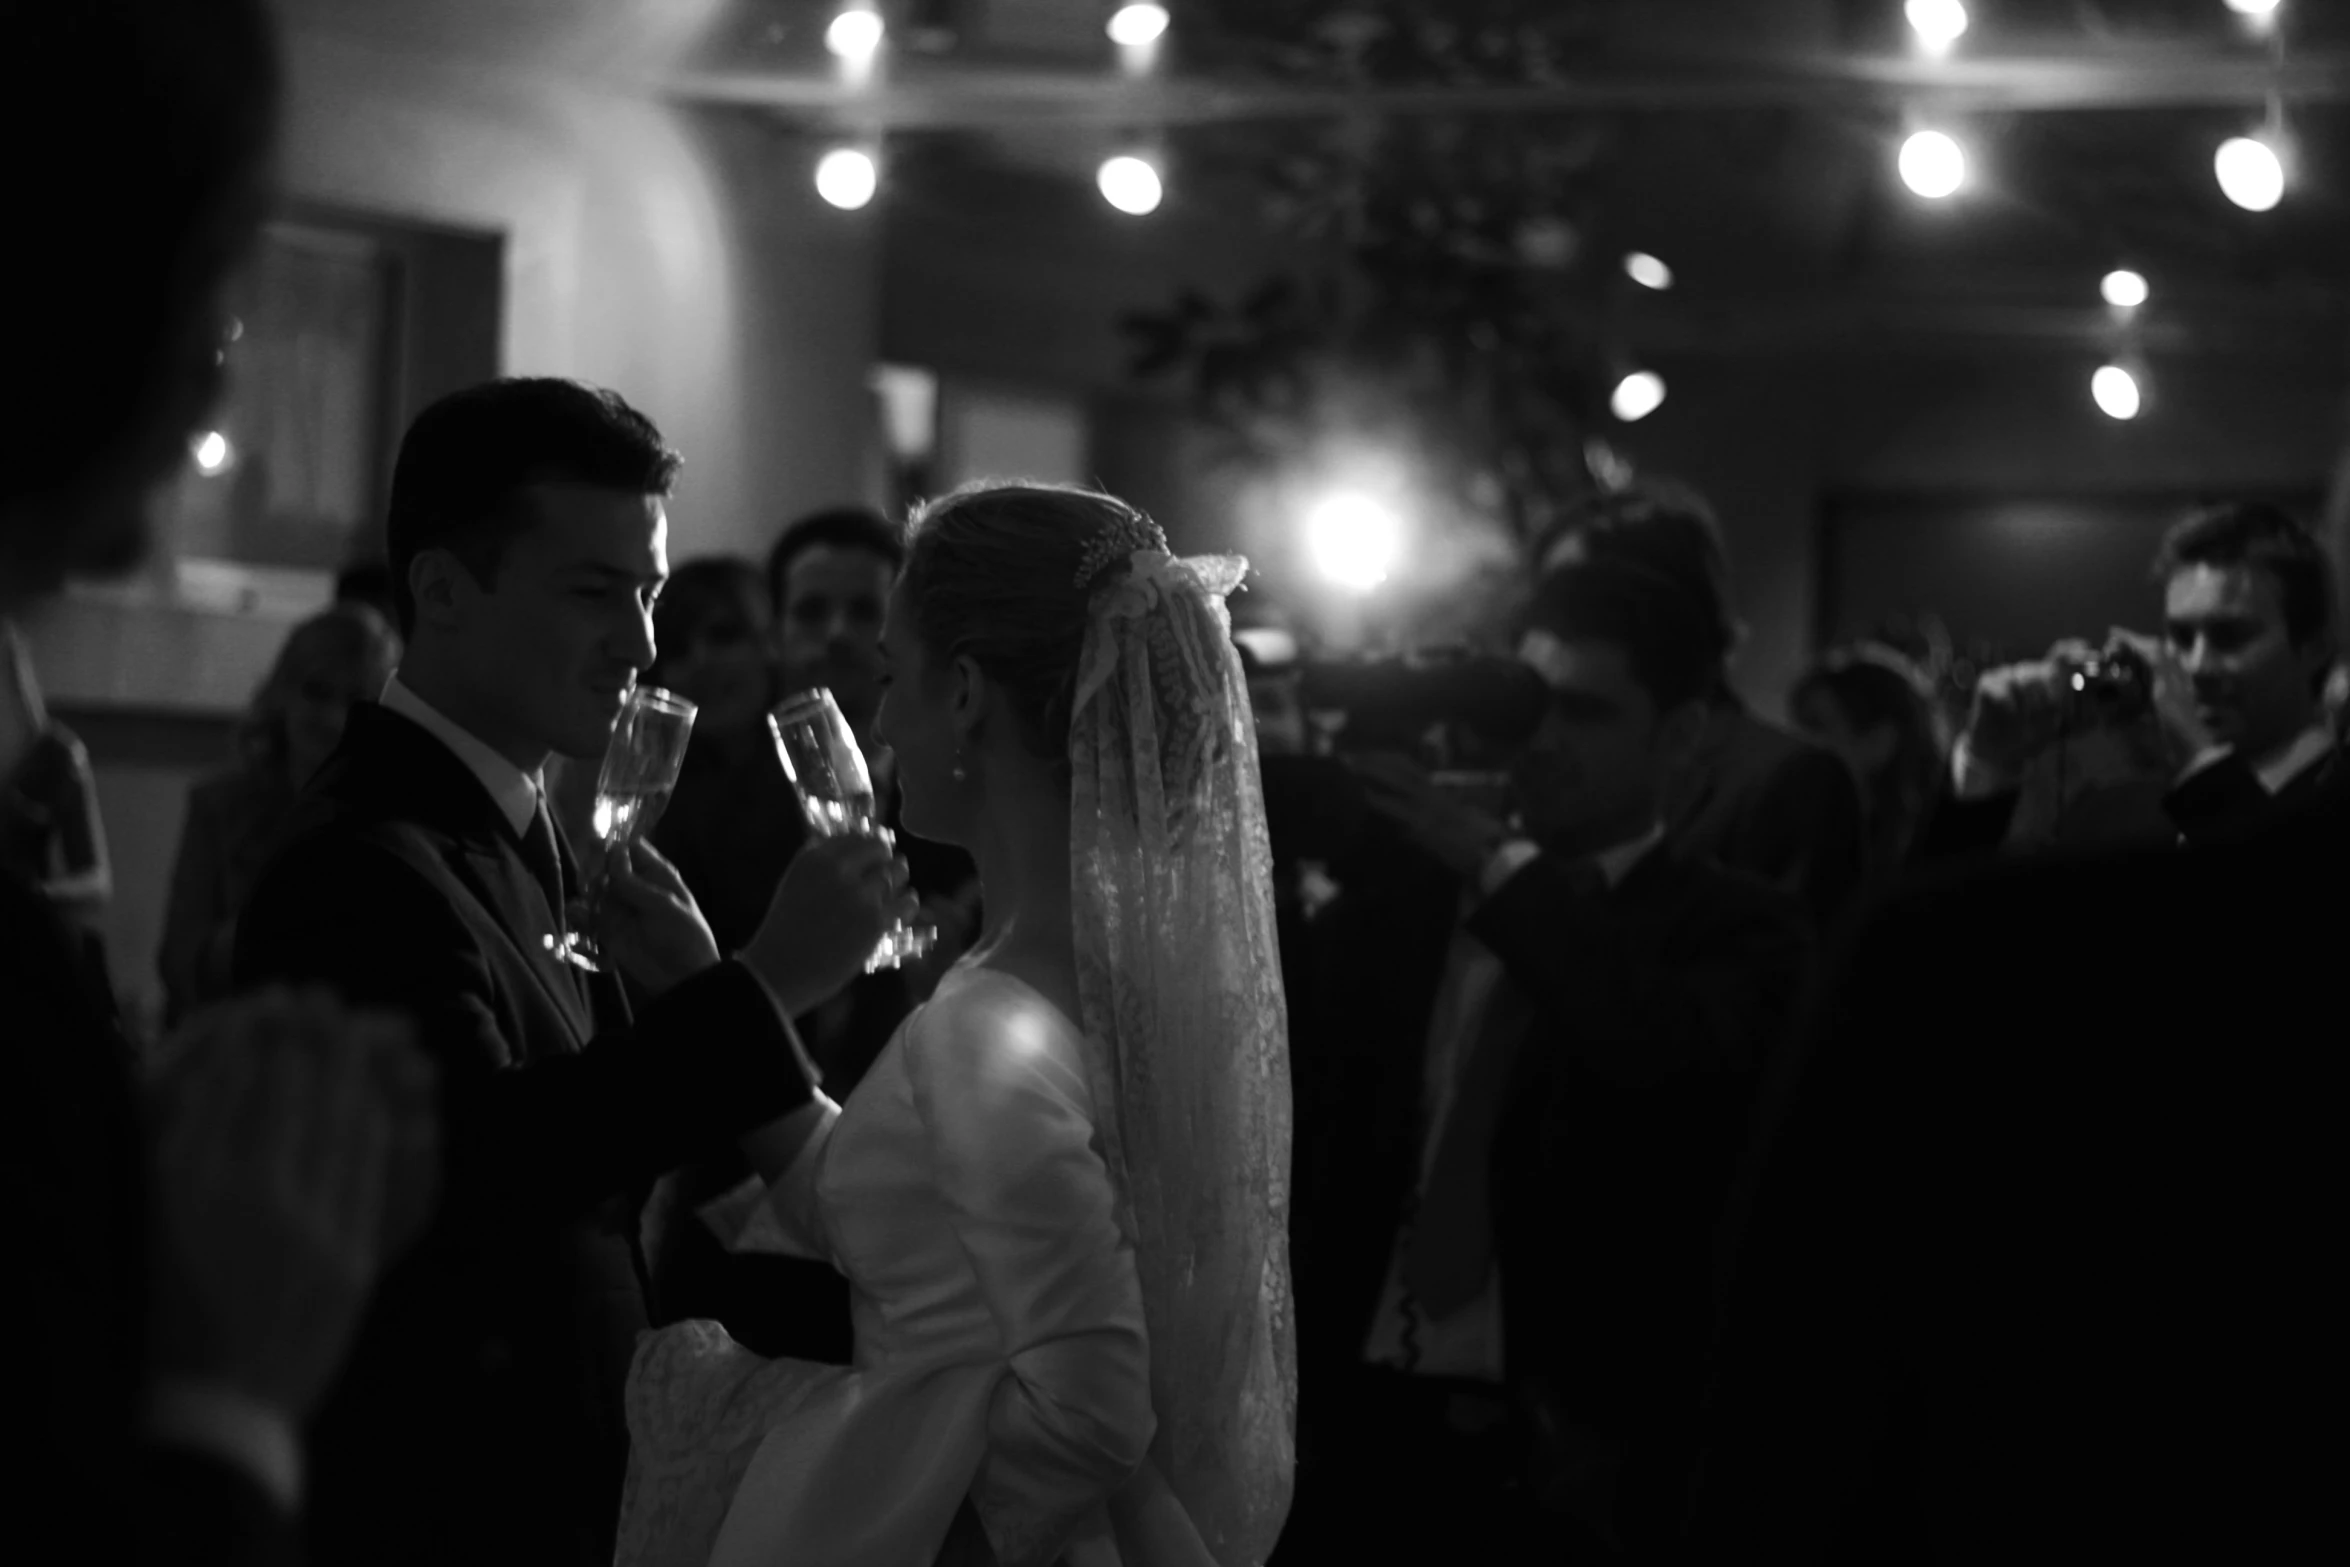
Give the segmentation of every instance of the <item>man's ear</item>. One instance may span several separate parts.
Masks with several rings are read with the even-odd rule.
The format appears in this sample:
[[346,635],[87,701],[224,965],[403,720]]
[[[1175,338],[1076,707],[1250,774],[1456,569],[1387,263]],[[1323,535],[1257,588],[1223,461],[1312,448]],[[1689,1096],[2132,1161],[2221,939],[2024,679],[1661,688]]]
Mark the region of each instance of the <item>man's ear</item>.
[[414,603],[417,624],[446,628],[462,623],[471,596],[479,590],[471,575],[450,550],[435,548],[420,551],[410,562],[407,577]]

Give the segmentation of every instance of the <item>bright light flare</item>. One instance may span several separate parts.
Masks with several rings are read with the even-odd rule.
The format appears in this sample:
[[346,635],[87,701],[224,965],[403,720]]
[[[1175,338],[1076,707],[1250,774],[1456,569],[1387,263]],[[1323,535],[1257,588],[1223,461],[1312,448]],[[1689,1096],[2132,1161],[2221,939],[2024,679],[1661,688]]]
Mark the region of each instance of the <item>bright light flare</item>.
[[2279,0],[2225,0],[2228,9],[2240,15],[2255,18],[2268,18],[2278,9]]
[[1164,192],[1160,173],[1148,159],[1132,155],[1118,155],[1105,160],[1098,169],[1097,184],[1104,199],[1116,209],[1137,216],[1150,214],[1161,204]]
[[1669,290],[1673,284],[1673,273],[1667,264],[1655,256],[1642,252],[1632,252],[1625,257],[1624,269],[1631,279],[1645,288],[1657,291]]
[[2145,304],[2150,296],[2150,290],[2147,280],[2142,274],[2130,269],[2117,269],[2106,274],[2101,283],[2102,296],[2108,304],[2118,309],[2133,310]]
[[1394,512],[1376,499],[1359,493],[1343,492],[1324,498],[1309,511],[1305,521],[1307,546],[1317,568],[1332,583],[1354,592],[1369,592],[1387,579],[1401,550],[1402,524]]
[[1639,370],[1626,375],[1618,383],[1611,394],[1610,407],[1616,418],[1627,423],[1636,422],[1652,414],[1664,403],[1667,393],[1666,385],[1662,377],[1653,371]]
[[218,475],[228,467],[233,457],[233,448],[225,435],[218,431],[206,431],[190,441],[191,454],[199,473],[208,476]]
[[1933,53],[1944,53],[1968,30],[1970,19],[1962,0],[1906,0],[1905,15],[1921,45]]
[[2128,421],[2137,417],[2142,407],[2142,396],[2136,378],[2121,366],[2108,364],[2098,369],[2092,377],[2091,389],[2094,400],[2101,411],[2117,421]]
[[838,58],[854,63],[869,62],[882,46],[886,33],[886,25],[879,12],[863,7],[855,7],[839,12],[827,27],[825,40],[828,50]]
[[2278,206],[2284,193],[2285,177],[2282,163],[2275,149],[2259,138],[2237,137],[2224,142],[2215,155],[2214,169],[2219,185],[2228,198],[2239,207],[2260,213]]
[[868,204],[876,193],[878,185],[878,168],[871,155],[857,148],[837,148],[823,155],[814,171],[817,192],[827,203],[844,210],[856,210]]
[[1954,195],[1966,182],[1968,171],[1965,151],[1956,139],[1944,132],[1928,130],[1914,133],[1905,140],[1899,155],[1899,172],[1904,182],[1913,193],[1925,199],[1938,200]]
[[1139,48],[1155,42],[1164,35],[1170,24],[1170,16],[1164,6],[1152,2],[1122,5],[1108,20],[1107,33],[1111,40],[1122,47]]

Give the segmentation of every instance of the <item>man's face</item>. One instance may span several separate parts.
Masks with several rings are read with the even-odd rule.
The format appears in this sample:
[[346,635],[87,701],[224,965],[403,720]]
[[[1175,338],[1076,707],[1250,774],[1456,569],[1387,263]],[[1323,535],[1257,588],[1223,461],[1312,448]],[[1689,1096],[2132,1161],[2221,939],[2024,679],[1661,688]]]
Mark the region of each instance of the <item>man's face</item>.
[[2326,657],[2321,649],[2295,648],[2287,632],[2280,584],[2272,573],[2256,566],[2191,564],[2172,575],[2165,588],[2166,641],[2191,685],[2197,718],[2216,741],[2257,757],[2285,744],[2317,718],[2316,672]]
[[1511,771],[1528,829],[1538,840],[1564,842],[1579,850],[1597,850],[1643,833],[1655,818],[1665,761],[1659,711],[1647,691],[1634,677],[1623,650],[1607,642],[1562,639],[1539,631],[1527,635],[1520,653],[1551,689],[1551,705]]
[[785,691],[829,686],[845,717],[861,735],[869,731],[880,698],[881,634],[893,576],[892,564],[879,554],[856,547],[816,544],[799,551],[789,563],[776,628],[776,653]]
[[579,759],[601,757],[627,692],[656,654],[650,611],[667,576],[665,511],[660,497],[569,483],[528,485],[516,498],[535,519],[509,545],[491,586],[482,587],[460,568],[453,573],[457,612],[449,617],[482,709],[516,744]]

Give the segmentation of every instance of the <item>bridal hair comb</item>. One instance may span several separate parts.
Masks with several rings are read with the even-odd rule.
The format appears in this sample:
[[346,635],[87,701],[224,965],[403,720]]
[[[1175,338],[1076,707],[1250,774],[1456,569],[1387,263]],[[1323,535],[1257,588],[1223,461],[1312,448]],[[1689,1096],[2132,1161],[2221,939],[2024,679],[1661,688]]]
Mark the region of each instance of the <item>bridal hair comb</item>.
[[1091,539],[1082,553],[1072,585],[1081,590],[1092,588],[1108,565],[1143,550],[1168,551],[1168,545],[1164,530],[1139,511],[1127,511],[1118,516]]

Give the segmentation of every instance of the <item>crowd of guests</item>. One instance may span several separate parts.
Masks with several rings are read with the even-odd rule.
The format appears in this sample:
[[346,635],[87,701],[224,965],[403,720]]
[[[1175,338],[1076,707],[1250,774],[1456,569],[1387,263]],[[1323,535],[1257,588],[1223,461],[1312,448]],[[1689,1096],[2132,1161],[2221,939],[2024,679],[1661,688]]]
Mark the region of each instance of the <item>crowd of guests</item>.
[[[1605,497],[1538,545],[1514,650],[1543,686],[1542,716],[1507,752],[1514,811],[1447,786],[1423,755],[1350,756],[1362,828],[1319,863],[1278,865],[1294,1079],[1299,1489],[1282,1560],[1983,1562],[2032,1555],[2285,1559],[2338,1534],[2319,1418],[2339,1390],[2337,1051],[2350,788],[2326,553],[2297,519],[2250,505],[2189,518],[2156,560],[2161,629],[1991,672],[1947,748],[1917,676],[1885,649],[1840,649],[1798,685],[1800,736],[1758,717],[1729,679],[1738,625],[1718,523],[1695,496],[1664,488]],[[193,798],[164,961],[180,1026],[151,1061],[133,1058],[69,914],[106,864],[79,749],[13,679],[0,771],[10,782],[0,933],[19,1286],[8,1294],[28,1451],[5,1469],[12,1544],[36,1560],[607,1562],[624,1450],[618,1378],[648,1321],[717,1314],[749,1345],[819,1358],[844,1342],[806,1289],[768,1290],[663,1222],[728,1173],[740,1136],[852,1083],[925,974],[855,977],[883,925],[923,903],[952,954],[975,918],[965,866],[899,868],[876,844],[800,835],[759,719],[779,692],[819,680],[868,726],[880,603],[901,556],[881,519],[830,513],[786,532],[769,563],[686,562],[646,630],[674,453],[624,401],[563,381],[477,387],[434,405],[403,440],[389,511],[390,569],[294,636],[256,701],[239,766]],[[218,393],[218,291],[261,210],[276,88],[265,12],[256,4],[6,6],[27,92],[0,95],[0,126],[20,145],[71,131],[82,159],[28,161],[20,199],[70,239],[19,258],[37,270],[19,344],[44,391],[7,433],[32,460],[0,465],[0,620],[139,558],[150,492]],[[516,758],[596,754],[622,670],[673,686],[703,706],[687,771],[645,857],[604,866],[615,971],[582,976],[551,962],[597,845],[560,829],[564,787]]]

